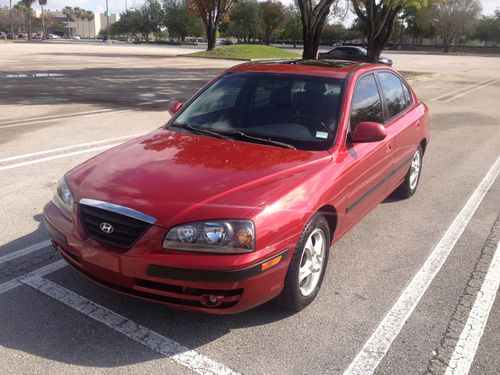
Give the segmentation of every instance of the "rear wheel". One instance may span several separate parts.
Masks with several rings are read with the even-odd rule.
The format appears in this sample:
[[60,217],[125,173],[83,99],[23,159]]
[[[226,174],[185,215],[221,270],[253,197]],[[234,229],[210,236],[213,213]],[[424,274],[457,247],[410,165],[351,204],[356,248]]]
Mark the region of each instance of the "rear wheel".
[[421,171],[422,167],[422,163],[423,151],[421,146],[419,146],[412,159],[411,165],[403,182],[396,190],[395,193],[399,196],[403,198],[408,198],[412,196],[416,192],[420,178]]
[[280,303],[287,308],[294,311],[300,311],[308,305],[316,298],[322,283],[328,260],[330,240],[330,233],[328,223],[322,214],[315,214],[310,220],[306,226],[300,238],[293,255],[286,275],[284,288],[279,298]]

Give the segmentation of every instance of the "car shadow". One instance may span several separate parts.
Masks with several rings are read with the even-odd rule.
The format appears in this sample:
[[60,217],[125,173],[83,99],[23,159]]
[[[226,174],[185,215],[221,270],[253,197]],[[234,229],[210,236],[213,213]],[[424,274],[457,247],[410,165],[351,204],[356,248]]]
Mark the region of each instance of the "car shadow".
[[[137,364],[165,357],[154,351],[132,341],[99,322],[95,321],[27,286],[21,286],[0,295],[0,347],[8,348],[48,360],[66,364],[90,367],[107,368]],[[284,309],[272,301],[249,311],[234,315],[213,315],[175,310],[159,304],[137,299],[111,291],[87,279],[68,266],[43,277],[76,293],[182,345],[190,350],[195,350],[220,339],[235,330],[251,327],[267,326],[275,322],[294,317],[294,314]],[[14,250],[19,243],[25,248],[29,241],[31,245],[39,241],[40,233],[46,233],[42,224],[34,232],[6,244],[1,247]],[[36,220],[40,222],[42,215],[37,215]],[[28,262],[30,255],[23,259]],[[46,234],[44,240],[49,239]]]
[[36,224],[36,229],[32,232],[26,235],[17,238],[4,244],[0,244],[0,256],[7,254],[14,251],[19,250],[40,242],[44,241],[48,239],[48,233],[43,224],[43,214],[37,214],[33,216],[33,220]]

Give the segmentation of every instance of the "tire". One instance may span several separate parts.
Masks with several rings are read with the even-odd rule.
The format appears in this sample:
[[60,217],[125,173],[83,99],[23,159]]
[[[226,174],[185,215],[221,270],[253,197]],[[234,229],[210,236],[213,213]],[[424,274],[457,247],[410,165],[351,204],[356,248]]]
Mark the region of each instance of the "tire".
[[[308,222],[297,244],[285,277],[284,288],[278,299],[279,303],[286,308],[293,311],[300,311],[310,304],[316,297],[320,289],[327,266],[331,239],[328,223],[323,215],[316,213]],[[311,245],[318,244],[311,249]],[[309,272],[309,276],[303,277]]]
[[[402,184],[395,190],[395,194],[400,197],[404,199],[410,198],[413,194],[414,195],[418,187],[419,182],[422,169],[423,153],[422,147],[419,146],[412,159],[412,164],[409,169]],[[418,171],[414,169],[418,167]]]

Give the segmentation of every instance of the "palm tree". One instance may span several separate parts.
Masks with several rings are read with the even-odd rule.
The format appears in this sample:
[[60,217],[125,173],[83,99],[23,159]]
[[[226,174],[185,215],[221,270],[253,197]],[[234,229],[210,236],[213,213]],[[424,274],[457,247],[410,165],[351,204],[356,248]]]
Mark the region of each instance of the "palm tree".
[[32,38],[31,20],[32,16],[32,6],[35,1],[36,0],[21,0],[21,1],[25,6],[27,8],[28,20],[28,28],[29,32],[28,35],[28,39],[31,40]]
[[71,29],[69,25],[69,22],[74,20],[75,14],[73,8],[69,6],[66,6],[62,11],[64,15],[65,15],[67,19],[68,35],[70,37],[72,37],[72,33]]
[[82,17],[85,11],[82,8],[76,7],[74,8],[73,8],[75,19],[76,17],[77,27],[77,33],[79,30],[79,19],[81,22],[82,18]]
[[41,7],[41,17],[42,23],[43,39],[46,39],[46,33],[44,15],[44,6],[48,5],[47,4],[47,0],[38,0],[38,2]]
[[13,39],[14,37],[14,33],[12,19],[12,0],[9,0],[9,18],[10,28],[12,36]]
[[86,17],[85,17],[88,22],[88,35],[89,39],[91,37],[90,32],[90,20],[91,22],[94,18],[94,13],[91,11],[86,11]]

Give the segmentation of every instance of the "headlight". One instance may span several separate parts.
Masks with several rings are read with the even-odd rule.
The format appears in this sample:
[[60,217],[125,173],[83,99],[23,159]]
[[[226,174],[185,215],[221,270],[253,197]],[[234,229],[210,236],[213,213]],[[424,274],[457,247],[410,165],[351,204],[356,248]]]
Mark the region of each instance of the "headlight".
[[53,200],[55,204],[67,218],[72,219],[73,205],[73,195],[64,176],[58,183],[56,189]]
[[168,249],[177,250],[220,253],[225,253],[229,254],[250,252],[254,250],[255,242],[255,232],[253,222],[246,220],[213,220],[185,224],[173,227],[168,233],[163,242],[163,248]]

